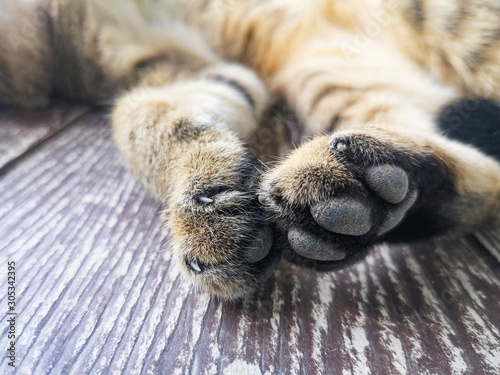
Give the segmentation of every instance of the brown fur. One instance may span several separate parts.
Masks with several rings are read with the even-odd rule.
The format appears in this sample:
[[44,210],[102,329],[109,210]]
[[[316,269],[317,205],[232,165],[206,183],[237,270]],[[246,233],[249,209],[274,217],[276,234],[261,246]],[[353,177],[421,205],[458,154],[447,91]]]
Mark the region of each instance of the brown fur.
[[[444,138],[437,132],[435,117],[445,104],[462,95],[479,95],[500,100],[500,45],[498,16],[500,7],[495,1],[405,0],[320,0],[313,2],[290,0],[253,1],[95,0],[23,0],[5,7],[9,20],[0,25],[0,104],[33,109],[47,104],[51,95],[100,103],[113,101],[112,127],[117,147],[149,192],[165,206],[166,224],[172,238],[172,256],[184,274],[198,286],[227,299],[245,295],[269,275],[280,253],[293,262],[320,269],[334,269],[360,259],[379,240],[407,240],[413,221],[435,210],[438,227],[429,229],[440,233],[461,232],[500,222],[500,164],[473,148]],[[386,203],[368,185],[366,171],[379,165],[393,165],[403,169],[419,197],[403,222],[384,236],[376,235],[396,206]],[[341,195],[364,205],[373,214],[377,224],[365,235],[352,239],[320,228],[311,216],[311,207]],[[298,226],[349,255],[345,262],[318,262],[300,256],[287,244],[287,231]],[[244,144],[248,140],[259,155],[269,160],[303,137],[313,137],[266,172]],[[265,110],[279,99],[293,110],[295,117],[276,124]],[[270,225],[274,232],[274,243],[269,255],[256,261],[252,257]],[[282,123],[299,122],[302,134],[297,137]],[[193,260],[203,271],[198,273],[189,265]]]

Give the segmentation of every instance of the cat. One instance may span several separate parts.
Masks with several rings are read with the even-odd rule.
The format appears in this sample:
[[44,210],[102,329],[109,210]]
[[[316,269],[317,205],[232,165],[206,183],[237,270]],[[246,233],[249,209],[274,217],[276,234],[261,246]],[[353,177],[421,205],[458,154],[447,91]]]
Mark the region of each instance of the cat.
[[[151,195],[163,204],[166,227],[170,233],[172,258],[185,276],[203,290],[229,300],[246,296],[266,280],[281,257],[300,266],[322,271],[337,270],[362,260],[379,242],[410,242],[500,225],[500,80],[500,2],[485,0],[319,0],[310,2],[289,0],[25,0],[5,3],[0,28],[0,105],[32,109],[46,107],[54,96],[100,104],[112,103],[111,122],[114,139],[125,160]],[[270,134],[272,149],[282,157],[265,167],[255,145],[272,103],[284,103],[299,124],[306,140],[287,153],[291,141],[280,133]]]

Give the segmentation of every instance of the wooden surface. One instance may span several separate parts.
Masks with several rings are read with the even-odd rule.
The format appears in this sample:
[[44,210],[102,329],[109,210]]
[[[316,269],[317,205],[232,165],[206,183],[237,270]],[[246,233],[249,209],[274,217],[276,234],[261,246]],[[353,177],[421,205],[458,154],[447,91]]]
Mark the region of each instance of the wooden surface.
[[52,106],[50,110],[38,111],[35,116],[31,113],[5,109],[0,112],[0,170],[7,166],[54,134],[85,113],[90,109],[84,106],[66,106],[61,104],[57,104]]
[[[168,240],[162,230],[157,206],[127,169],[111,141],[109,129],[103,116],[80,108],[59,106],[51,112],[28,114],[11,111],[0,112],[0,268],[0,312],[7,312],[6,285],[7,262],[14,260],[17,265],[17,373],[22,374],[324,374],[500,374],[500,230],[438,244],[377,248],[365,262],[340,272],[319,275],[282,264],[258,295],[244,303],[226,304],[199,292],[182,282],[177,271],[169,263]],[[5,349],[8,325],[5,317],[0,325],[1,347]],[[13,373],[3,353],[0,362],[0,373]]]

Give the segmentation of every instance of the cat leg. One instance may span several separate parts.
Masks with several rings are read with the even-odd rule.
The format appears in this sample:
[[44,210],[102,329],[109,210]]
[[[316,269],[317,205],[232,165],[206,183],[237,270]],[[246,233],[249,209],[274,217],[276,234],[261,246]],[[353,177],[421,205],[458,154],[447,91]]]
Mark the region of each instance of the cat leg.
[[[347,61],[337,56],[314,58],[314,49],[302,54],[312,58],[288,65],[273,82],[296,111],[311,139],[293,151],[265,175],[261,183],[260,198],[278,224],[276,234],[284,256],[295,263],[321,270],[330,270],[344,267],[364,258],[374,244],[385,241],[410,242],[445,234],[466,232],[487,226],[500,225],[500,163],[477,148],[443,137],[438,126],[438,114],[457,94],[434,82],[402,59],[389,59],[372,71],[374,62],[371,58]],[[485,127],[500,129],[499,117],[492,116]],[[470,115],[482,117],[481,110]]]
[[153,196],[164,203],[165,224],[170,233],[173,258],[184,275],[196,285],[223,298],[238,298],[250,292],[270,275],[279,256],[273,247],[273,232],[266,223],[256,192],[260,178],[260,163],[248,150],[241,138],[254,131],[266,104],[266,90],[254,73],[238,65],[220,64],[202,70],[192,78],[157,87],[138,87],[125,94],[117,101],[112,117],[114,137],[119,148],[133,170]]
[[386,130],[382,123],[357,130],[347,130],[313,138],[292,152],[283,162],[266,174],[261,186],[261,197],[278,223],[278,243],[286,244],[282,250],[285,257],[294,262],[325,270],[341,268],[363,258],[373,244],[384,241],[410,242],[448,233],[470,231],[488,226],[500,225],[500,164],[471,147],[451,141],[438,135],[422,135]]
[[[165,224],[170,233],[172,257],[184,275],[205,290],[225,298],[236,298],[249,292],[269,276],[278,258],[276,251],[272,249],[273,237],[255,193],[259,181],[261,164],[249,151],[241,139],[254,132],[267,104],[267,90],[253,72],[239,65],[226,63],[212,51],[199,31],[187,25],[166,10],[154,9],[149,14],[142,7],[154,6],[146,2],[124,1],[72,1],[52,0],[40,2],[51,15],[50,26],[53,50],[43,50],[51,57],[57,72],[52,81],[46,77],[57,93],[65,97],[97,103],[114,103],[112,114],[112,129],[116,144],[132,170],[156,199],[161,202],[165,213]],[[13,80],[6,83],[0,75],[0,96],[3,104],[17,104],[17,87],[11,88]],[[31,57],[21,53],[15,56],[0,56],[0,68],[3,72],[4,60]],[[20,96],[30,103],[30,90],[19,86]],[[24,14],[19,13],[18,24],[21,31]],[[39,62],[35,57],[24,62],[31,65]],[[45,34],[31,40],[36,46],[37,38],[45,38]],[[38,85],[26,81],[29,87]],[[5,87],[11,90],[4,96]]]

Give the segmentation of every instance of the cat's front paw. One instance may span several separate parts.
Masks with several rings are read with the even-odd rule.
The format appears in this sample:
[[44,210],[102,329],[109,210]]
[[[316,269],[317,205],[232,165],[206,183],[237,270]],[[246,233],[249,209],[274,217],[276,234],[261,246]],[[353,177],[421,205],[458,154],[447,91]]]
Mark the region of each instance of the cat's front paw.
[[192,145],[184,151],[175,168],[179,171],[166,211],[166,224],[171,236],[173,257],[187,279],[205,291],[227,299],[239,298],[253,291],[270,276],[279,258],[279,254],[273,245],[273,231],[265,221],[263,208],[258,201],[256,190],[258,186],[260,174],[257,160],[237,142],[231,144],[223,139],[218,140],[214,139],[200,145]]
[[396,137],[375,134],[340,133],[332,137],[326,136],[318,137],[296,149],[289,157],[265,176],[261,185],[260,200],[267,206],[277,223],[277,243],[282,244],[283,255],[292,262],[321,270],[331,270],[344,267],[364,258],[372,245],[383,240],[411,240],[415,236],[432,235],[450,224],[440,214],[440,206],[453,195],[451,183],[445,166],[439,162],[425,146],[415,144],[413,148],[410,142],[399,142]]

